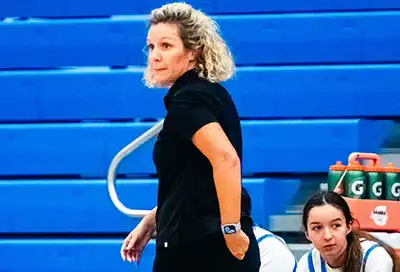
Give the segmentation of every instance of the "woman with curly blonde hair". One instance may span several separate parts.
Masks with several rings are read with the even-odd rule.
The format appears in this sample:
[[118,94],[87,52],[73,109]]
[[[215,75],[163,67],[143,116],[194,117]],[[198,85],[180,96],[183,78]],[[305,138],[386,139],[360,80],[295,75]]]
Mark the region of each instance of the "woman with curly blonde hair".
[[259,250],[252,228],[252,219],[241,212],[241,194],[242,136],[239,116],[235,105],[228,92],[220,83],[231,78],[236,69],[229,49],[220,35],[217,24],[202,12],[184,3],[170,3],[152,11],[150,15],[147,39],[148,63],[144,73],[145,86],[169,88],[164,100],[166,111],[163,128],[154,146],[153,157],[159,180],[157,207],[152,210],[126,238],[121,249],[122,258],[131,262],[139,261],[142,251],[149,241],[153,233],[156,232],[156,254],[153,270],[157,272],[170,271],[174,272],[185,271],[231,271],[259,272],[260,263]]

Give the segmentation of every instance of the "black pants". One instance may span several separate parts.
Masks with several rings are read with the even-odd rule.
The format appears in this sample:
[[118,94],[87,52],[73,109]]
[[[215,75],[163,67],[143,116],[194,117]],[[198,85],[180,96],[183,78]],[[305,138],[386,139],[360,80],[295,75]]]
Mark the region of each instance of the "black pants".
[[250,246],[243,260],[239,260],[232,255],[226,245],[222,232],[219,232],[212,235],[208,236],[193,244],[164,248],[160,247],[156,249],[156,256],[154,261],[153,272],[228,272],[259,272],[260,262],[259,248],[251,227],[242,228],[250,239]]

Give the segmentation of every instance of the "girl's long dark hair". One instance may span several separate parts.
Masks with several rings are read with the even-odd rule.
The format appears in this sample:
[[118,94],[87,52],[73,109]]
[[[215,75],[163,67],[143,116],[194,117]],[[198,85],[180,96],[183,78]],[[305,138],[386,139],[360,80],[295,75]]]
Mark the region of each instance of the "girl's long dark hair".
[[352,217],[350,209],[346,201],[339,194],[332,192],[319,192],[310,197],[303,209],[302,224],[305,231],[307,231],[307,224],[310,210],[315,207],[330,204],[343,212],[347,225],[353,225],[352,231],[347,236],[347,247],[343,272],[344,271],[349,272],[360,272],[362,264],[363,254],[360,240],[369,240],[377,243],[387,251],[393,261],[393,268],[392,272],[400,272],[400,260],[393,248],[382,241],[369,234],[368,232],[360,230],[358,227],[358,222]]

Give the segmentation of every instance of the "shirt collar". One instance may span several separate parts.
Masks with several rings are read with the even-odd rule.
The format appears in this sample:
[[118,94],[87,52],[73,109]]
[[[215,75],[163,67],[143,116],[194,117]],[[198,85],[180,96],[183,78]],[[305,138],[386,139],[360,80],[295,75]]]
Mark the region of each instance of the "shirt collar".
[[194,70],[196,69],[190,69],[180,76],[170,88],[164,98],[164,103],[166,108],[167,107],[170,100],[181,88],[189,83],[191,83],[199,80],[199,78],[198,73]]

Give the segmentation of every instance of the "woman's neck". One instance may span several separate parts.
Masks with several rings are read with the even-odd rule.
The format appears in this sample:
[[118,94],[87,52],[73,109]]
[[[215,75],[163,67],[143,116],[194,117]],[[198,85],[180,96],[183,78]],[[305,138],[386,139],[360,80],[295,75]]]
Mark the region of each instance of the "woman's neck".
[[346,256],[346,248],[344,248],[344,250],[337,255],[335,256],[322,256],[326,262],[329,266],[329,267],[334,268],[339,268],[343,266],[345,262]]

